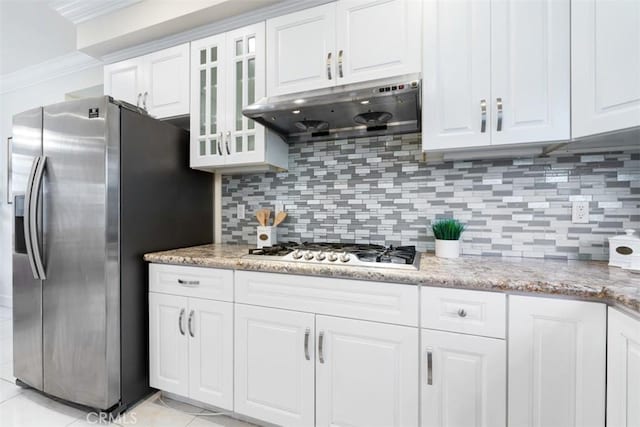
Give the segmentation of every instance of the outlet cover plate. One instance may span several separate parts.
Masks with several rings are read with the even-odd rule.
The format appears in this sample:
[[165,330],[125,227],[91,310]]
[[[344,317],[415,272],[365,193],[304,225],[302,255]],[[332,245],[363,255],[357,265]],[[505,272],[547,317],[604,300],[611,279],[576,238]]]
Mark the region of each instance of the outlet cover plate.
[[572,223],[577,224],[584,224],[589,223],[589,201],[574,201],[572,204]]

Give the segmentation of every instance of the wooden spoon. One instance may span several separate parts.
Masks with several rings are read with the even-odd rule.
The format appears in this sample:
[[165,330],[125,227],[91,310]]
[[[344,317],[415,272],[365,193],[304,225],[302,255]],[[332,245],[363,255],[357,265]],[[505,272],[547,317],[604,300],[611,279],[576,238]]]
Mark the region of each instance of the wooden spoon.
[[265,210],[263,209],[259,209],[255,214],[257,220],[261,226],[266,226]]
[[287,213],[283,211],[276,213],[276,215],[274,221],[274,226],[277,226],[281,224],[287,217]]
[[264,209],[265,213],[265,226],[269,226],[271,214],[271,209],[266,208]]

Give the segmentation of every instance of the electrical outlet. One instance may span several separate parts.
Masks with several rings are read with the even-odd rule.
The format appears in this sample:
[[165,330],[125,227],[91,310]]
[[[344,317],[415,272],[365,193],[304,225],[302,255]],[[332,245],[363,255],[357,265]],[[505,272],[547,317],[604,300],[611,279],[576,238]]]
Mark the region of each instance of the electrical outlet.
[[277,213],[283,211],[284,211],[284,203],[281,201],[276,201],[274,204],[274,209],[275,213]]
[[243,204],[238,204],[237,207],[237,218],[240,219],[245,219],[245,205]]
[[572,203],[572,223],[577,224],[584,224],[589,223],[589,201],[576,201]]

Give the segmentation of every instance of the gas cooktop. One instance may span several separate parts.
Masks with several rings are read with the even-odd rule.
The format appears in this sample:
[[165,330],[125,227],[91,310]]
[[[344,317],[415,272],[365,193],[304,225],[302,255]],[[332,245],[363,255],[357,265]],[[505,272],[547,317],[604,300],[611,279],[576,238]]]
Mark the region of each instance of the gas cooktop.
[[302,262],[321,264],[346,265],[364,267],[374,267],[417,270],[419,265],[419,256],[416,252],[415,246],[388,246],[368,244],[317,242],[306,242],[302,243],[288,242],[258,249],[250,249],[249,254],[244,256],[245,258],[275,261]]

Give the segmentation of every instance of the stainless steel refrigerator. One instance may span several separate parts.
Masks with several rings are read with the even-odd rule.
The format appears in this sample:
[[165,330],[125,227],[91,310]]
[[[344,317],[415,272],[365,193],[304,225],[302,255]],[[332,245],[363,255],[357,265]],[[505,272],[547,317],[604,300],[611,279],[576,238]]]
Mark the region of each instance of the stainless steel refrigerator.
[[189,169],[189,137],[187,131],[149,117],[135,108],[106,97],[98,97],[37,108],[14,116],[11,164],[11,184],[13,204],[13,289],[14,375],[21,383],[70,402],[106,411],[119,412],[149,393],[147,269],[142,257],[145,252],[208,243],[212,237],[212,206],[211,175]]

